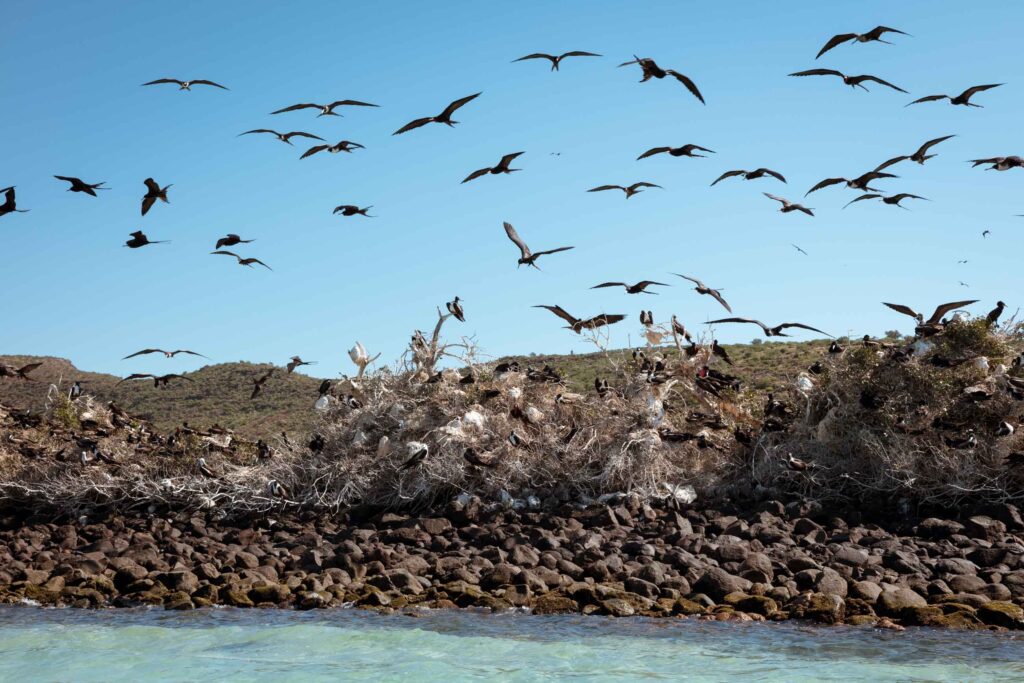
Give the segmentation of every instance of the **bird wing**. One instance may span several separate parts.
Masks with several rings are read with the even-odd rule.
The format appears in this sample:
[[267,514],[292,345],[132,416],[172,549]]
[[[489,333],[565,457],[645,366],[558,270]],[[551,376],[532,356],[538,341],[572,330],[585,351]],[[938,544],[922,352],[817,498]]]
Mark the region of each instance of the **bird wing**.
[[557,305],[553,306],[545,305],[537,305],[536,307],[543,308],[548,310],[571,325],[576,325],[579,321],[561,307]]
[[520,249],[522,259],[530,259],[531,253],[528,247],[518,234],[514,227],[509,222],[503,222],[504,228],[509,239]]
[[585,51],[569,51],[559,56],[562,58],[573,56],[588,56],[601,57],[601,54],[593,53]]
[[278,132],[270,129],[253,129],[240,134],[240,136],[242,135],[254,133],[269,133],[275,135],[275,136],[280,135]]
[[977,302],[977,300],[967,300],[942,304],[936,308],[931,317],[926,321],[929,323],[934,323],[938,322],[949,312]]
[[713,186],[722,180],[727,178],[745,174],[747,172],[744,170],[732,170],[724,173],[715,180],[710,186]]
[[142,84],[143,86],[147,86],[151,85],[169,83],[174,83],[180,85],[184,83],[178,79],[168,78],[162,78]]
[[692,149],[690,150],[694,149],[711,153],[715,153],[714,151],[696,144],[689,144],[691,145],[687,145]]
[[626,188],[618,185],[603,185],[588,190],[588,192],[594,192],[610,190],[616,189],[625,191]]
[[203,79],[192,80],[190,84],[203,84],[216,87],[227,90],[229,89],[224,86],[209,80]]
[[800,323],[784,323],[780,325],[779,324],[778,329],[797,328],[813,331],[823,334],[828,337],[832,336],[819,329]]
[[666,283],[657,282],[657,281],[644,280],[637,283],[635,287],[645,288],[652,285],[667,286],[671,286]]
[[331,145],[326,144],[322,145],[317,145],[310,148],[304,153],[300,156],[300,160],[327,149]]
[[891,32],[903,35],[911,35],[899,30],[884,26],[877,26],[866,34],[865,35],[870,38],[877,39],[886,32]]
[[43,362],[35,362],[24,365],[17,370],[18,374],[22,375],[26,374],[43,365]]
[[134,373],[120,380],[117,384],[132,380],[139,379],[155,379],[155,375],[149,374],[138,373]]
[[839,34],[832,37],[821,49],[816,56],[815,60],[819,58],[825,53],[843,43],[856,38],[857,34],[853,33],[847,33],[843,34]]
[[881,172],[876,170],[865,173],[856,180],[867,183],[873,180],[888,178],[897,178],[898,176],[892,174]]
[[55,175],[54,177],[57,179],[68,182],[75,183],[76,181],[81,182],[78,178]]
[[438,117],[439,118],[448,118],[458,109],[482,94],[478,92],[478,93],[458,99],[448,105]]
[[806,196],[820,189],[843,182],[847,182],[845,178],[829,178],[821,181],[810,189],[805,195]]
[[642,182],[637,182],[632,184],[628,189],[634,189],[642,187],[646,187],[664,189],[659,185],[658,185],[644,181],[640,181]]
[[580,322],[578,326],[589,329],[592,329],[613,324],[622,321],[627,316],[622,314],[601,314]]
[[729,305],[721,295],[719,291],[714,289],[709,289],[709,295],[711,296],[721,304],[728,312],[732,313],[731,308]]
[[142,199],[141,208],[141,215],[145,216],[156,201],[156,197],[146,196]]
[[926,154],[929,149],[933,146],[945,141],[955,136],[955,134],[945,136],[931,140],[923,144],[918,150],[916,154],[922,156]]
[[543,53],[535,53],[518,58],[512,62],[524,61],[525,60],[542,58],[547,59],[553,61],[555,60],[555,56]]
[[697,285],[697,287],[706,288],[706,286],[703,282],[696,278],[681,274],[673,273],[677,276],[690,281]]
[[224,255],[228,255],[240,260],[241,258],[240,256],[233,252],[225,250],[216,250],[210,254]]
[[153,353],[163,353],[162,349],[148,348],[137,352],[123,358],[122,360],[124,360],[141,355]]
[[321,108],[321,105],[313,103],[301,103],[293,105],[271,112],[272,115],[277,114],[293,111],[309,108]]
[[907,94],[907,91],[883,79],[870,75],[864,75],[860,77],[860,81],[873,81],[891,88],[897,91]]
[[177,350],[172,353],[174,354],[183,353],[185,354],[197,356],[205,358],[209,358],[202,354],[193,351],[187,350]]
[[898,194],[891,196],[890,199],[894,199],[897,203],[904,199],[911,198],[929,201],[928,199],[914,194],[908,193],[898,193]]
[[497,166],[499,168],[508,168],[512,161],[525,152],[515,152],[517,153],[512,153],[502,156]]
[[461,182],[465,183],[490,173],[491,168],[487,167],[472,172]]
[[874,172],[878,172],[895,164],[900,162],[912,158],[909,156],[901,155],[888,160],[884,162],[874,169]]
[[168,374],[163,376],[159,377],[160,380],[166,382],[172,379],[182,379],[190,382],[194,381],[190,378],[182,375],[176,374]]
[[781,202],[784,206],[790,203],[787,199],[765,192],[764,191],[763,195],[776,201]]
[[758,320],[739,317],[732,317],[709,321],[704,324],[731,323],[744,323],[755,324],[762,328],[766,334],[771,330],[762,322]]
[[355,100],[346,99],[344,100],[339,100],[331,103],[328,107],[349,106],[379,107],[379,105]]
[[798,204],[794,204],[793,206],[795,209],[813,217],[814,215],[812,209],[803,206]]
[[425,117],[423,118],[416,119],[408,123],[393,133],[394,136],[422,126],[434,121],[436,117]]
[[687,76],[674,70],[669,69],[665,72],[671,75],[684,85],[689,91],[692,94],[700,101],[704,104],[705,100],[694,82]]
[[830,75],[837,76],[841,78],[845,78],[844,74],[838,71],[831,69],[817,68],[793,73],[788,76],[796,77]]
[[976,167],[983,164],[997,164],[1005,159],[1002,157],[993,157],[995,158],[975,159],[968,161],[974,165],[971,167]]
[[779,180],[784,183],[788,183],[782,174],[777,172],[770,169],[761,167],[756,170],[758,171],[771,176]]
[[965,90],[961,95],[961,97],[968,98],[979,92],[1001,86],[1003,84],[989,84],[985,85],[979,85],[971,87]]
[[948,95],[941,94],[937,95],[932,95],[923,97],[913,101],[905,106],[909,106],[914,104],[927,102],[940,100],[945,99],[949,99]]
[[659,147],[652,148],[648,150],[636,158],[639,160],[661,153],[668,152],[671,148],[667,146]]
[[159,194],[161,190],[160,186],[152,178],[148,178],[144,180],[144,184],[149,192],[147,193],[152,193]]
[[294,131],[288,133],[284,135],[285,138],[298,137],[302,137],[319,140],[324,140],[324,139],[316,135],[311,134],[306,132],[298,131]]
[[566,247],[561,247],[553,249],[539,251],[533,254],[536,258],[543,255],[548,255],[573,249],[575,248],[572,246],[568,246]]
[[857,197],[846,204],[843,208],[845,208],[853,203],[869,199],[879,198],[883,195],[875,193],[869,193],[867,194],[863,194]]
[[620,282],[606,282],[595,286],[591,289],[598,288],[604,288],[609,287],[620,286],[627,287],[626,283]]
[[900,304],[896,304],[884,302],[882,302],[883,304],[891,309],[916,319],[920,314],[919,314],[908,306]]
[[269,270],[273,270],[269,266],[260,260],[255,258],[251,258],[246,260],[250,263],[256,263],[268,269]]

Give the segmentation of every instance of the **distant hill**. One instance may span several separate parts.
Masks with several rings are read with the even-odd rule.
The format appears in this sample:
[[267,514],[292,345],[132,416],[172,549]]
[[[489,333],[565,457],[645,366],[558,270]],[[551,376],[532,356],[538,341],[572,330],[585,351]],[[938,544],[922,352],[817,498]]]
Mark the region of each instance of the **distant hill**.
[[[42,361],[44,365],[31,374],[38,383],[0,378],[0,402],[16,407],[44,410],[49,386],[60,381],[65,392],[75,380],[82,380],[85,391],[104,402],[113,400],[130,413],[149,419],[161,429],[173,428],[186,421],[195,426],[206,426],[215,422],[251,437],[264,437],[286,431],[299,437],[310,431],[316,418],[313,406],[321,379],[299,374],[288,375],[284,368],[278,368],[260,396],[250,401],[252,379],[272,365],[241,362],[210,365],[186,374],[194,382],[174,381],[170,386],[156,389],[149,380],[116,384],[121,379],[113,375],[83,371],[64,358],[32,356],[0,356],[0,362],[16,366]],[[729,371],[741,378],[749,389],[758,392],[792,381],[796,375],[825,354],[828,343],[824,341],[732,345],[725,347],[736,364]],[[563,374],[571,388],[582,391],[592,388],[595,376],[609,374],[609,363],[628,359],[628,351],[616,350],[607,353],[515,356],[498,360],[518,360],[525,365],[550,365]]]

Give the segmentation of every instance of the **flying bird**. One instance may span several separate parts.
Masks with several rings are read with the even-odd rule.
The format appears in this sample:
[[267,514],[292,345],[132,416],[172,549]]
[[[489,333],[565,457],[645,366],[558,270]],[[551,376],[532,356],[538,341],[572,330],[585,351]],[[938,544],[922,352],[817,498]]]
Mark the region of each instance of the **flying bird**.
[[179,90],[190,91],[192,85],[207,85],[227,90],[229,89],[224,86],[209,80],[201,79],[197,79],[186,81],[170,78],[162,78],[142,84],[142,86],[148,86],[160,84],[169,84],[171,83],[179,85]]
[[830,335],[819,329],[800,323],[783,323],[774,327],[770,327],[758,320],[748,318],[736,317],[714,320],[705,323],[709,325],[721,323],[748,323],[758,325],[763,331],[766,337],[785,337],[792,336],[782,332],[782,330],[790,328],[797,328],[817,332],[829,337]]
[[677,71],[670,69],[662,69],[652,58],[640,58],[634,55],[634,60],[628,61],[618,65],[621,67],[633,64],[638,64],[642,70],[642,76],[641,83],[645,82],[652,78],[662,79],[668,76],[672,76],[686,87],[688,91],[696,97],[702,104],[706,104],[704,98],[694,82],[687,76]]
[[904,106],[909,106],[914,104],[948,99],[951,105],[959,105],[982,108],[982,106],[970,102],[970,98],[979,92],[984,91],[998,87],[1004,84],[988,84],[970,87],[960,94],[956,96],[951,96],[943,94],[925,96],[914,101]]
[[27,375],[44,364],[41,362],[33,362],[18,368],[0,363],[0,378],[5,377],[14,377],[28,381],[35,381]]
[[510,168],[510,163],[525,152],[517,152],[504,155],[496,166],[483,168],[470,173],[462,182],[462,184],[488,174],[509,174],[522,169],[514,169]]
[[753,180],[761,178],[767,175],[775,178],[784,183],[788,182],[781,173],[762,167],[752,171],[740,170],[731,170],[724,173],[715,180],[711,185],[712,187],[719,182],[730,177],[742,176],[744,180]]
[[4,193],[5,200],[3,204],[0,204],[0,216],[15,212],[27,212],[31,210],[19,209],[17,208],[16,201],[15,186],[12,186],[0,191]]
[[710,288],[700,280],[690,276],[679,274],[674,275],[690,281],[696,285],[694,290],[703,295],[708,295],[712,297],[722,305],[728,312],[732,312],[731,308],[722,296],[720,290]]
[[246,244],[255,241],[255,239],[244,240],[238,234],[229,234],[224,237],[217,240],[214,248],[218,250],[226,246],[233,246],[244,243]]
[[977,300],[966,300],[962,301],[951,302],[942,304],[936,307],[932,315],[926,320],[922,313],[917,312],[905,305],[881,302],[886,306],[893,310],[913,318],[917,321],[918,328],[922,328],[922,331],[936,331],[941,328],[935,326],[940,326],[945,315],[950,312],[977,302]]
[[806,196],[820,189],[836,184],[845,183],[848,188],[860,190],[866,192],[878,191],[869,187],[870,182],[877,179],[888,178],[897,178],[894,174],[884,173],[876,170],[865,173],[858,177],[851,179],[838,177],[824,179],[811,188],[805,195]]
[[140,230],[130,233],[131,239],[127,240],[124,246],[135,249],[152,244],[159,244],[168,243],[171,241],[152,241]]
[[459,123],[451,119],[451,116],[460,108],[480,95],[479,91],[476,94],[461,98],[450,103],[439,115],[415,119],[394,132],[393,135],[401,134],[413,129],[421,127],[430,123],[442,123],[451,127]]
[[604,326],[613,324],[625,319],[626,315],[614,314],[602,314],[586,319],[579,319],[574,317],[559,306],[539,305],[533,307],[543,308],[548,310],[569,323],[568,328],[578,334],[585,329],[593,330]]
[[627,294],[637,294],[641,293],[652,294],[658,293],[646,291],[646,288],[653,285],[666,286],[671,286],[664,283],[654,281],[644,280],[632,285],[624,282],[606,282],[595,286],[590,289],[620,286],[624,287]]
[[273,270],[267,264],[256,258],[244,258],[233,252],[225,250],[217,250],[211,253],[211,255],[226,255],[235,257],[240,265],[252,268],[254,263],[260,265],[270,270]]
[[266,373],[260,376],[252,378],[253,388],[250,398],[252,400],[262,393],[264,385],[274,373],[274,368],[269,368]]
[[806,256],[808,255],[808,253],[800,247],[798,245],[794,244],[791,243],[791,247],[792,246],[800,253]]
[[153,178],[148,178],[143,181],[147,189],[146,193],[142,199],[141,206],[141,215],[145,216],[152,207],[158,198],[165,203],[169,203],[167,192],[172,185],[172,183],[164,187],[160,187]]
[[300,160],[306,158],[323,151],[333,154],[341,152],[351,153],[355,149],[366,149],[361,144],[346,140],[343,140],[333,145],[318,145],[311,147],[304,153],[300,156]]
[[658,185],[643,181],[625,187],[618,185],[603,185],[588,190],[588,192],[595,192],[618,189],[624,191],[627,200],[635,194],[642,192],[644,188],[648,187],[655,188],[662,188]]
[[815,59],[820,58],[823,54],[844,43],[852,41],[861,43],[865,43],[873,41],[887,44],[891,44],[880,37],[886,33],[894,33],[904,35],[910,35],[902,31],[884,26],[878,26],[865,34],[849,33],[839,34],[832,37],[821,49]]
[[460,297],[456,296],[452,301],[446,303],[447,310],[457,319],[461,322],[465,322],[464,310],[460,302]]
[[102,187],[106,181],[93,184],[87,183],[76,177],[69,177],[54,175],[56,179],[69,182],[70,186],[66,191],[77,192],[82,192],[90,195],[96,197],[96,190],[107,190],[111,188]]
[[157,348],[149,348],[134,353],[121,359],[124,360],[129,359],[137,356],[155,353],[161,353],[168,359],[172,358],[179,354],[184,354],[208,358],[204,355],[190,350],[185,350],[181,349],[172,351],[168,351]]
[[138,373],[134,373],[119,381],[118,384],[128,381],[143,379],[152,379],[154,383],[154,387],[158,389],[161,385],[165,386],[169,385],[170,381],[174,379],[180,379],[192,382],[194,381],[188,377],[177,374],[169,374],[158,376],[152,374]]
[[991,231],[986,229],[987,230],[982,231],[981,235],[983,238],[983,239],[988,237],[991,233]]
[[551,55],[544,53],[535,53],[513,60],[513,63],[533,59],[548,59],[551,63],[551,71],[559,71],[560,62],[567,57],[578,57],[587,56],[600,57],[603,55],[584,51],[571,51],[557,55]]
[[927,160],[937,155],[926,154],[931,147],[956,136],[954,135],[948,135],[931,140],[925,143],[916,151],[910,155],[903,155],[892,158],[878,166],[875,171],[880,171],[888,167],[905,160],[910,160],[923,165]]
[[364,208],[361,208],[355,205],[341,205],[334,208],[333,214],[340,214],[346,217],[361,215],[367,217],[373,217],[367,213],[369,209],[373,208],[372,205]]
[[536,252],[531,252],[529,248],[518,234],[513,226],[507,222],[503,223],[508,238],[520,249],[521,255],[517,263],[517,267],[524,265],[532,266],[539,269],[535,262],[539,257],[573,249],[573,246],[564,247]]
[[667,153],[671,156],[676,157],[682,156],[703,158],[707,155],[695,154],[694,151],[702,151],[710,153],[715,153],[714,151],[695,144],[686,144],[680,147],[665,146],[652,148],[640,155],[636,160],[639,160],[663,153]]
[[324,105],[312,103],[302,103],[293,105],[271,112],[272,115],[305,109],[319,109],[320,111],[316,117],[329,116],[342,116],[334,111],[334,109],[341,106],[379,107],[379,105],[353,100],[346,99],[340,100]]
[[762,193],[767,197],[783,204],[779,212],[786,213],[794,211],[800,211],[814,217],[813,210],[800,204],[792,202],[784,198],[773,195],[769,193]]
[[1013,156],[988,158],[984,159],[975,159],[968,161],[972,164],[972,168],[985,164],[991,164],[991,166],[984,170],[990,170],[1005,171],[1014,168],[1024,167],[1024,160],[1019,156]]
[[852,87],[859,87],[867,91],[869,90],[862,84],[865,82],[874,82],[886,86],[895,90],[906,94],[907,91],[887,81],[872,75],[863,75],[849,76],[832,69],[817,68],[788,74],[792,77],[821,76],[836,76],[842,79],[845,84]]
[[286,365],[287,373],[292,374],[295,369],[300,366],[316,364],[316,362],[310,362],[304,361],[298,356],[292,356],[290,362]]
[[899,203],[906,198],[930,201],[923,197],[908,193],[901,193],[889,196],[888,197],[877,193],[867,193],[859,196],[849,202],[843,207],[844,209],[851,204],[865,200],[880,198],[882,202],[889,205],[892,205],[908,210]]
[[316,135],[300,131],[294,131],[286,133],[282,133],[269,129],[253,129],[239,134],[239,136],[258,133],[265,133],[273,135],[279,140],[292,146],[291,137],[301,137],[324,141],[324,139]]

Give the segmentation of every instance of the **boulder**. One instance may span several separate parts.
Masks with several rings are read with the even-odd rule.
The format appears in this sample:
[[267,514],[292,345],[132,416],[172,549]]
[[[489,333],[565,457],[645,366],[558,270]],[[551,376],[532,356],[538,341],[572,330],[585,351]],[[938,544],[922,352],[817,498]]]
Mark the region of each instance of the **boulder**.
[[706,570],[693,587],[695,591],[706,594],[717,602],[722,600],[726,594],[736,592],[748,592],[753,584],[749,580],[732,575],[719,567],[711,567]]

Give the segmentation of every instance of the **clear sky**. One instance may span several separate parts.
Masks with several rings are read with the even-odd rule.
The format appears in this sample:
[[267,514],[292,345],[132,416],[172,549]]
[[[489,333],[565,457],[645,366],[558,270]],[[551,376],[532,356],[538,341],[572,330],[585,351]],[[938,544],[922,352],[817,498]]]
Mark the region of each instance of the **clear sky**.
[[[663,321],[673,313],[693,329],[724,312],[669,273],[690,273],[723,290],[736,313],[773,324],[796,319],[837,335],[911,328],[912,321],[879,305],[884,299],[923,308],[961,297],[982,299],[974,310],[984,313],[1001,297],[1014,311],[1021,302],[1024,169],[1000,173],[971,168],[965,159],[1023,153],[1020,129],[1024,98],[1024,56],[1019,48],[1024,6],[1005,2],[561,2],[256,2],[86,3],[7,0],[0,29],[2,148],[0,187],[16,184],[21,213],[0,217],[0,353],[63,355],[84,369],[117,373],[195,369],[203,359],[118,359],[142,347],[191,348],[219,361],[284,361],[293,354],[320,361],[314,373],[352,372],[344,351],[358,339],[384,360],[397,360],[414,328],[431,329],[439,307],[458,293],[465,301],[467,324],[452,323],[448,333],[473,335],[488,354],[593,350],[537,304],[560,304],[581,318],[602,312],[630,314],[611,331],[616,347],[638,339],[641,306]],[[857,175],[932,138],[956,133],[925,166],[902,163],[879,188],[928,196],[932,202],[906,202],[910,212],[869,201],[841,209],[856,193],[834,186],[803,199],[818,215],[781,214],[762,190],[796,199],[824,177]],[[261,126],[365,144],[356,153],[298,158],[308,145],[238,133]],[[692,76],[706,97],[706,107],[669,79],[639,84],[639,67],[615,68],[636,53]],[[834,78],[787,78],[786,73],[818,66],[877,75],[911,92],[853,90]],[[880,23],[911,33],[884,43],[842,45],[815,62],[815,53],[833,33],[866,31]],[[577,249],[540,260],[543,272],[516,268],[517,251],[501,229],[507,219],[535,250],[573,244]],[[296,102],[327,102],[345,98],[379,103],[380,109],[344,108],[344,118],[268,113]],[[242,269],[229,258],[208,255],[216,239],[230,231],[258,241],[235,249],[268,262],[274,271]],[[985,83],[1007,83],[976,98],[982,109],[928,103],[903,108],[913,98]],[[480,91],[484,94],[458,112],[456,128],[432,125],[395,137],[391,133],[413,118],[438,114],[451,100]],[[635,157],[652,146],[697,143],[718,152],[705,159]],[[466,174],[516,150],[522,172],[459,184]],[[588,288],[604,280],[668,281],[658,297]],[[725,170],[765,165],[789,179],[709,183]],[[568,59],[556,74],[542,61],[510,62],[526,53],[597,51],[603,58]],[[169,204],[138,215],[147,175],[172,186]],[[140,83],[162,77],[214,79],[230,92],[198,86],[191,92]],[[594,185],[641,181],[663,185],[625,201],[621,193],[586,193]],[[55,173],[111,186],[97,198],[67,192]],[[139,229],[170,244],[131,250],[121,247],[129,232]],[[759,335],[753,326],[721,325],[719,340],[742,343]],[[333,217],[335,204],[373,205],[374,219]]]

